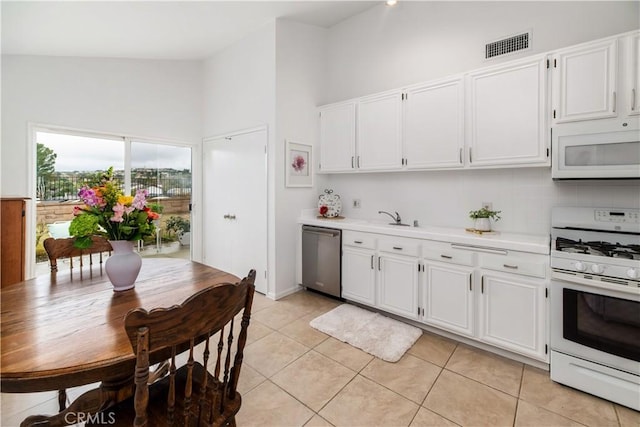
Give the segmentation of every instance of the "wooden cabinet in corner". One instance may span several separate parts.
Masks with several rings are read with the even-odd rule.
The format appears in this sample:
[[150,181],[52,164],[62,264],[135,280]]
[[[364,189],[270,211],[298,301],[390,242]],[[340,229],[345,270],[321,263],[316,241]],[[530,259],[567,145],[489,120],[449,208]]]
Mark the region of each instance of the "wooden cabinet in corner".
[[26,204],[25,199],[13,198],[4,198],[0,200],[0,207],[2,211],[0,228],[1,236],[0,242],[1,274],[1,286],[9,285],[25,280],[25,214]]

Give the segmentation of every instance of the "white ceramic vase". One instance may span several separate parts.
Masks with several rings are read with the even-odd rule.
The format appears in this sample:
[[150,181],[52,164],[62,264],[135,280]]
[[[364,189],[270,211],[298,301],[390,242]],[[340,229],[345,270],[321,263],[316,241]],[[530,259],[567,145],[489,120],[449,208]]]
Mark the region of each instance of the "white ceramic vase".
[[134,288],[136,280],[141,268],[142,262],[140,255],[134,251],[134,241],[120,240],[113,241],[109,241],[113,249],[112,255],[106,260],[105,267],[106,272],[116,292],[128,290]]
[[489,232],[487,231],[491,231],[491,225],[490,218],[476,218],[475,220],[475,224],[474,226],[475,230]]

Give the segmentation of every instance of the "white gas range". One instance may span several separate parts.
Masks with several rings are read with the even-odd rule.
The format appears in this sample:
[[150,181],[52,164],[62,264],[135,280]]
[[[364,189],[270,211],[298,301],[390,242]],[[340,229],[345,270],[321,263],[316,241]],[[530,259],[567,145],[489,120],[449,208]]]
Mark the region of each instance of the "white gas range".
[[635,409],[640,411],[640,209],[590,208],[560,207],[552,210],[552,242],[551,261],[552,273],[551,298],[551,376],[553,380]]

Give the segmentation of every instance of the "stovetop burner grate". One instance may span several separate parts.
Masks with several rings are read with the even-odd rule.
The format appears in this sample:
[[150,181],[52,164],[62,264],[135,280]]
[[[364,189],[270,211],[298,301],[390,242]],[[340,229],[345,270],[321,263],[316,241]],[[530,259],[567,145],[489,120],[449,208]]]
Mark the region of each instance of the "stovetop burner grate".
[[582,239],[576,240],[561,237],[557,237],[555,241],[556,250],[564,252],[584,254],[609,257],[629,259],[640,259],[640,245],[625,245],[618,243],[613,243],[601,241],[593,241],[583,242]]

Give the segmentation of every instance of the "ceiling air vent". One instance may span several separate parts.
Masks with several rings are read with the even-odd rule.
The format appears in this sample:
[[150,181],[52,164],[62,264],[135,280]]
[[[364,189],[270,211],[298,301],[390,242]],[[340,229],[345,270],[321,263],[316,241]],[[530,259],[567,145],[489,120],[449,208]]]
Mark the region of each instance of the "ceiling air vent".
[[530,32],[526,32],[521,34],[520,34],[492,42],[485,45],[485,58],[487,59],[502,55],[527,49],[529,48],[530,38]]

